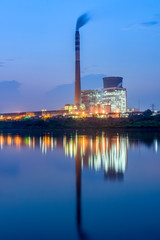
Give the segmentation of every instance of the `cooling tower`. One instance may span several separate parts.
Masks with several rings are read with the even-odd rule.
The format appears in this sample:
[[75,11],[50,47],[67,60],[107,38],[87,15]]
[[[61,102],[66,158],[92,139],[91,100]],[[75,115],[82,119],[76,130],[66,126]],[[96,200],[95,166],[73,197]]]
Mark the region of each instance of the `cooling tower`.
[[115,87],[122,88],[122,86],[123,78],[121,77],[104,77],[103,80],[103,87],[106,88],[111,88]]

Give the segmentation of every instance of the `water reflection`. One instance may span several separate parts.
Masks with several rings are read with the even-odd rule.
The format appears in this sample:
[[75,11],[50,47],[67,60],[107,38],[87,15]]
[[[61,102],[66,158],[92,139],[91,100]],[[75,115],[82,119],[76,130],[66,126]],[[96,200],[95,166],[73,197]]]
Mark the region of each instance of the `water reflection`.
[[66,136],[58,137],[47,135],[37,136],[39,137],[33,136],[7,135],[0,135],[0,147],[3,151],[4,146],[15,147],[20,150],[23,147],[27,147],[31,149],[35,149],[36,148],[41,149],[42,154],[47,154],[48,151],[54,151],[54,149],[59,148],[65,153],[66,157],[75,158],[76,185],[76,219],[78,232],[81,239],[87,238],[87,236],[82,229],[81,202],[82,184],[81,186],[82,171],[84,167],[88,168],[95,171],[104,170],[104,178],[108,180],[114,180],[118,181],[123,179],[125,172],[127,168],[128,156],[128,149],[136,146],[140,146],[141,143],[145,144],[149,147],[153,147],[156,153],[158,150],[158,145],[159,141],[157,137],[153,135],[149,138],[141,135],[130,139],[128,134],[116,134],[112,135],[104,133],[98,135],[90,136],[80,135]]
[[145,140],[145,138],[136,137],[135,139],[129,139],[128,134],[122,135],[117,134],[113,135],[109,135],[102,133],[101,135],[95,136],[76,135],[72,136],[54,137],[49,135],[37,136],[39,137],[31,136],[9,135],[0,134],[0,145],[1,151],[4,146],[13,146],[19,149],[23,147],[27,147],[31,149],[37,148],[41,149],[42,154],[47,154],[48,151],[52,151],[57,148],[62,149],[67,157],[74,158],[80,157],[81,161],[82,168],[87,167],[96,171],[103,169],[105,178],[118,179],[123,178],[127,165],[127,153],[129,148],[140,145],[143,141],[148,147],[152,145],[156,153],[158,150],[158,138],[152,136],[149,140],[148,136]]
[[[89,137],[87,136],[79,136],[77,135],[69,137],[65,136],[61,137],[55,137],[47,135],[38,137],[32,136],[27,136],[23,137],[18,135],[13,136],[11,135],[0,135],[0,147],[2,150],[5,145],[10,146],[14,146],[19,149],[22,147],[28,147],[33,149],[40,148],[43,154],[47,154],[47,151],[51,150],[52,152],[56,148],[60,148],[64,150],[66,156],[73,158],[80,158],[81,163],[82,167],[88,167],[97,171],[103,169],[105,173],[105,178],[122,178],[127,166],[127,153],[129,145],[128,138],[127,136],[120,136],[118,135],[110,137],[103,134],[100,136]],[[158,145],[155,141],[155,148],[158,149]]]

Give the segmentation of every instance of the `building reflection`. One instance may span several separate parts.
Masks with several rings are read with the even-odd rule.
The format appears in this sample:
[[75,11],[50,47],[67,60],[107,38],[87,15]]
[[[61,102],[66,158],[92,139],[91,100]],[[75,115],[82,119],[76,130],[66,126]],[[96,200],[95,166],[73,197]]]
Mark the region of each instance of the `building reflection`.
[[[66,157],[75,159],[76,185],[76,219],[78,232],[81,239],[85,239],[86,235],[82,229],[81,204],[81,199],[82,185],[81,181],[83,168],[88,168],[94,171],[100,171],[104,172],[104,178],[107,180],[114,180],[118,181],[123,179],[127,167],[128,155],[128,148],[136,146],[141,144],[142,139],[138,140],[130,141],[128,135],[121,135],[117,134],[113,135],[109,135],[102,133],[101,135],[95,136],[76,135],[72,136],[54,137],[49,135],[37,136],[39,137],[31,136],[7,135],[0,135],[0,147],[2,150],[4,146],[15,147],[18,149],[25,147],[32,149],[41,149],[42,154],[47,154],[48,151],[55,151],[53,150],[59,148],[64,152]],[[154,146],[156,153],[158,150],[158,141],[156,138],[152,138],[148,143],[148,139],[146,143],[149,147],[152,140],[152,146]]]
[[102,169],[104,171],[104,175],[106,179],[111,179],[118,180],[122,179],[127,166],[127,159],[128,141],[128,137],[119,137],[119,135],[112,137],[107,137],[102,134],[102,136],[89,137],[87,136],[77,136],[77,135],[73,138],[68,139],[64,136],[64,146],[66,155],[72,157],[74,156],[75,160],[76,176],[76,195],[77,227],[79,235],[81,239],[86,239],[87,237],[86,233],[82,230],[81,203],[81,185],[82,167],[88,167],[97,171]]
[[81,159],[81,163],[82,167],[87,167],[96,171],[100,170],[104,170],[104,175],[106,179],[110,179],[108,178],[114,179],[123,178],[123,176],[127,166],[127,153],[129,144],[128,143],[128,137],[121,137],[117,135],[113,137],[104,136],[102,133],[102,136],[89,137],[87,136],[76,136],[73,138],[68,139],[64,136],[64,144],[65,154],[68,156],[76,158],[78,154],[79,156],[80,154],[79,158]]
[[[106,179],[122,179],[127,166],[127,154],[129,145],[128,136],[123,137],[118,135],[112,136],[107,136],[103,134],[100,136],[93,136],[77,135],[69,137],[65,136],[61,137],[54,137],[49,135],[39,136],[40,137],[30,136],[8,135],[0,135],[0,147],[2,150],[4,146],[13,146],[19,149],[23,147],[27,147],[31,149],[41,149],[42,154],[47,154],[48,151],[52,151],[57,148],[61,148],[65,153],[66,157],[74,158],[76,159],[80,159],[81,165],[82,168],[86,167],[93,170],[97,171],[104,170],[104,175]],[[158,147],[157,142],[155,142],[156,150]]]

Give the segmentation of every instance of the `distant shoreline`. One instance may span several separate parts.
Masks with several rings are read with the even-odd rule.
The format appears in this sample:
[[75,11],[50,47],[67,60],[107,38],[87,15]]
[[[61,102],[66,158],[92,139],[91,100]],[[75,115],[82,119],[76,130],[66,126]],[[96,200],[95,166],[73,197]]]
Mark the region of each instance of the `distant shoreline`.
[[133,119],[124,119],[120,118],[116,119],[112,119],[86,118],[82,119],[62,118],[58,118],[45,120],[35,119],[16,121],[0,121],[0,131],[3,132],[30,132],[34,131],[35,132],[65,132],[63,131],[72,132],[81,131],[85,132],[104,131],[114,132],[118,131],[119,132],[142,131],[146,132],[147,131],[160,131],[160,117],[148,117],[150,118],[145,118],[137,120]]

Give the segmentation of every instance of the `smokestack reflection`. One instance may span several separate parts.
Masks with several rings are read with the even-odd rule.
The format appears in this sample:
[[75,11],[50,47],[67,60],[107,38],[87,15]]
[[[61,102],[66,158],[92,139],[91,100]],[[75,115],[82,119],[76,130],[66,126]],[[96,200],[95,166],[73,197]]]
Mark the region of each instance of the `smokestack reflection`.
[[[130,141],[127,135],[123,136],[118,134],[114,135],[106,135],[104,132],[100,135],[96,136],[76,135],[68,137],[67,136],[59,137],[55,137],[48,135],[38,136],[40,137],[32,136],[6,135],[0,134],[0,146],[2,150],[6,146],[10,147],[13,146],[18,149],[22,148],[39,149],[41,150],[42,154],[47,154],[48,151],[53,151],[56,149],[60,149],[64,152],[65,156],[70,158],[75,159],[76,187],[76,219],[78,232],[81,239],[87,238],[85,234],[82,229],[82,214],[81,205],[82,183],[82,172],[83,168],[88,168],[96,172],[100,170],[104,170],[104,178],[107,180],[114,180],[118,181],[123,179],[127,167],[128,147],[136,145],[140,145],[142,140]],[[158,141],[155,137],[150,140],[157,153],[158,150]]]
[[82,172],[81,165],[81,158],[80,149],[78,146],[77,152],[75,158],[76,177],[76,215],[77,225],[78,233],[81,239],[83,239],[84,234],[83,234],[82,230],[82,226],[80,225],[82,225],[81,221],[82,223],[81,214],[81,176]]

